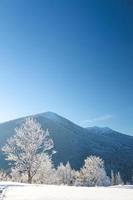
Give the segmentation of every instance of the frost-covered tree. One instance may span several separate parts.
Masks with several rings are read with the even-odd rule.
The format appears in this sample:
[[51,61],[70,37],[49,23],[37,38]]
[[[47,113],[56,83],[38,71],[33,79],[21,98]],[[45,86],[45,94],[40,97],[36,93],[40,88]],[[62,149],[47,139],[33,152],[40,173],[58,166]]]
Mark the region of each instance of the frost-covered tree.
[[26,174],[28,183],[32,183],[32,180],[41,166],[43,161],[44,153],[45,152],[53,148],[53,141],[50,137],[48,131],[43,131],[40,125],[37,121],[32,118],[26,118],[25,122],[19,127],[15,129],[16,134],[14,136],[7,140],[7,143],[2,149],[6,156],[6,159],[10,161],[12,165],[14,165],[16,172],[18,169],[18,171],[22,176],[22,174]]
[[7,173],[5,172],[7,171],[0,170],[0,181],[5,181],[9,180],[9,177]]
[[11,181],[18,182],[27,183],[28,176],[26,172],[21,172],[19,168],[15,167],[12,167],[9,175],[9,180]]
[[123,185],[124,184],[120,174],[120,173],[119,171],[116,175],[116,185]]
[[111,173],[111,185],[123,185],[124,183],[121,177],[120,172],[116,173],[115,174],[112,170]]
[[72,185],[74,184],[75,176],[75,171],[73,170],[72,169],[69,162],[68,161],[66,165],[62,165],[64,164],[62,163],[61,162],[57,169],[56,174],[57,180],[57,184]]
[[[53,166],[51,158],[48,154],[44,153],[39,156],[38,161],[40,164],[40,165],[35,175],[33,176],[32,183],[43,184],[52,184],[56,183],[56,175],[55,170]],[[10,176],[10,180],[12,181],[19,182],[27,182],[28,176],[27,178],[27,173],[22,172],[18,169],[15,167],[16,168],[11,168]]]
[[35,183],[44,184],[52,184],[56,183],[56,175],[55,171],[51,158],[48,154],[43,154],[45,155],[40,156],[41,163],[39,168],[37,172],[33,178],[33,182]]
[[108,176],[106,174],[104,167],[104,162],[101,158],[94,156],[89,156],[91,157],[87,157],[87,159],[83,162],[85,162],[83,167],[81,169],[77,177],[77,185],[88,186],[105,186],[110,185],[110,180]]
[[116,185],[116,178],[113,170],[111,170],[111,185]]
[[120,172],[116,173],[115,174],[112,170],[111,173],[111,185],[123,185],[124,184],[120,174]]

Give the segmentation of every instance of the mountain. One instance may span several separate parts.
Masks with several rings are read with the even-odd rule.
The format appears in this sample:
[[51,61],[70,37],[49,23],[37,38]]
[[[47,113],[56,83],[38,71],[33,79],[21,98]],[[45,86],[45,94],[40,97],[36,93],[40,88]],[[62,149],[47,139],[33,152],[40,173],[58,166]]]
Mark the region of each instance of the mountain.
[[[130,181],[133,168],[133,137],[118,132],[111,129],[107,127],[102,128],[98,127],[93,127],[83,128],[64,118],[54,113],[50,112],[45,112],[47,113],[43,113],[31,116],[37,120],[41,125],[43,129],[49,129],[50,135],[54,141],[54,148],[56,152],[53,156],[53,161],[56,166],[61,162],[65,163],[69,160],[70,163],[73,168],[78,169],[82,166],[85,158],[90,155],[96,155],[101,157],[104,159],[107,172],[109,175],[112,168],[115,171],[120,171],[122,178],[126,181]],[[3,123],[0,124],[0,146],[3,146],[8,138],[12,136],[15,132],[14,131],[15,127],[21,126],[22,121],[23,123],[26,117],[22,118]],[[1,168],[7,168],[7,161],[4,161],[4,157],[1,151],[0,154],[0,164]]]

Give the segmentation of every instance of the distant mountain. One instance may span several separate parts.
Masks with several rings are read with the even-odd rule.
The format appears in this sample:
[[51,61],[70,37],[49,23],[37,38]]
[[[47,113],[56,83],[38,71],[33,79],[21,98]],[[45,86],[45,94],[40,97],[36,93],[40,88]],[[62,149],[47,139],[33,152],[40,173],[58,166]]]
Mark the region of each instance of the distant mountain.
[[[54,113],[50,112],[46,112],[32,116],[34,118],[40,123],[43,129],[48,129],[52,138],[53,138],[55,146],[54,148],[56,152],[53,156],[53,161],[56,166],[61,162],[65,163],[69,160],[73,168],[78,169],[81,167],[85,158],[90,155],[96,155],[102,157],[105,161],[106,169],[109,174],[110,170],[119,171],[125,181],[130,181],[133,168],[133,137],[131,136],[125,135],[111,129],[107,127],[102,128],[98,127],[93,127],[83,128],[64,118]],[[8,138],[12,136],[15,132],[14,131],[15,127],[18,127],[25,119],[25,117],[0,124],[0,146],[3,146]],[[4,159],[1,151],[0,154],[0,163],[1,167],[6,168],[7,164]]]
[[89,132],[98,133],[100,134],[113,132],[115,131],[108,127],[99,127],[95,126],[93,127],[86,127],[86,128]]

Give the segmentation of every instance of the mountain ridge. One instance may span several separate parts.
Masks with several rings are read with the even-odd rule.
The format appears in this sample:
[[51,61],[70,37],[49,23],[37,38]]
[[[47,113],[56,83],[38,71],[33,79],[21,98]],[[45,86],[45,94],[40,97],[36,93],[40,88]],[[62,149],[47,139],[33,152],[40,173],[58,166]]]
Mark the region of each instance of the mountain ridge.
[[102,129],[100,130],[105,129],[107,130],[105,131],[109,130],[107,131],[112,131],[125,135],[133,137],[133,135],[131,134],[124,133],[120,131],[116,130],[113,129],[107,126],[90,126],[84,127],[80,125],[75,122],[73,122],[73,121],[61,116],[61,115],[58,114],[54,112],[50,111],[45,111],[47,112],[42,112],[35,114],[27,115],[20,117],[11,119],[6,121],[0,122],[0,125],[10,122],[12,122],[18,120],[22,120],[29,117],[34,118],[40,116],[44,116],[42,115],[46,116],[47,114],[50,115],[54,115],[58,117],[58,118],[62,118],[76,125],[77,126],[82,127],[80,128],[89,129],[87,130],[94,129],[92,130],[97,129]]
[[[123,134],[113,130],[107,127],[94,127],[84,128],[61,116],[55,113],[51,112],[46,112],[24,117],[17,119],[11,120],[7,122],[0,124],[0,146],[3,146],[6,142],[6,140],[14,134],[14,129],[19,126],[23,123],[26,117],[32,117],[38,121],[41,125],[44,130],[48,129],[53,140],[55,145],[55,149],[57,153],[53,155],[53,161],[56,167],[60,162],[66,163],[69,159],[70,165],[71,163],[72,168],[79,169],[83,164],[85,158],[90,155],[94,155],[99,156],[104,159],[107,172],[110,174],[110,170],[119,171],[125,181],[130,181],[130,179],[133,167],[133,136]],[[1,168],[6,168],[7,164],[4,160],[1,151],[0,154],[0,160]]]

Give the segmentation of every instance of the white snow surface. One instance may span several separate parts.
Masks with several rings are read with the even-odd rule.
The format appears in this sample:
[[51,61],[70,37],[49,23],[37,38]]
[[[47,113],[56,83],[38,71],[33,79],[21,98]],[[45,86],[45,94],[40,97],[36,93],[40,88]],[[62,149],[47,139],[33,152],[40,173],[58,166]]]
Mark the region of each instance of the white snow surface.
[[33,185],[16,183],[6,182],[0,182],[0,187],[3,192],[0,197],[0,200],[133,200],[133,186],[126,186],[104,187],[83,187],[65,186],[45,185],[39,185],[31,184]]

